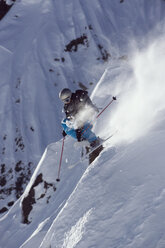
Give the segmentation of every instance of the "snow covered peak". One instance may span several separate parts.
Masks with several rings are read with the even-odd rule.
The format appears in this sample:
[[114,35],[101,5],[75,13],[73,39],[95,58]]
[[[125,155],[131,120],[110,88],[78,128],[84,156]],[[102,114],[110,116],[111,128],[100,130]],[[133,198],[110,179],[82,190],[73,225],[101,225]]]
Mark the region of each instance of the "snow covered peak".
[[[0,128],[1,173],[0,180],[1,205],[0,212],[4,215],[0,220],[0,247],[6,248],[51,247],[61,248],[82,247],[97,247],[101,248],[114,247],[139,247],[162,248],[165,241],[164,232],[163,211],[165,182],[164,177],[164,113],[165,107],[164,90],[164,40],[165,2],[161,0],[123,0],[93,0],[89,1],[85,0],[52,1],[48,0],[23,0],[16,2],[5,17],[0,21],[0,87],[0,111],[1,115]],[[103,138],[115,132],[114,136],[107,144],[100,157],[89,168],[86,161],[71,170],[67,167],[79,159],[81,151],[74,148],[74,141],[66,138],[60,183],[56,183],[61,147],[61,134],[62,104],[58,98],[59,91],[64,87],[68,87],[74,90],[85,87],[91,95],[93,101],[99,108],[103,108],[109,101],[113,95],[117,95],[117,100],[103,115],[95,124],[94,131]]]

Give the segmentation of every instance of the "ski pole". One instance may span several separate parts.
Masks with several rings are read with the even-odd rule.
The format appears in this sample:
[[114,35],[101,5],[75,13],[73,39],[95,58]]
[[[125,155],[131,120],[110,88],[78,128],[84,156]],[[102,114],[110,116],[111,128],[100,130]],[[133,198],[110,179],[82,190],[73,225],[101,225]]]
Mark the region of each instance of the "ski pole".
[[97,116],[96,118],[97,118],[110,106],[108,105],[112,105],[111,104],[115,99],[116,101],[116,97],[113,96],[112,99],[104,108]]
[[63,139],[62,146],[60,159],[58,172],[58,176],[56,180],[58,183],[60,180],[60,173],[62,161],[63,152],[64,148],[64,144],[65,138],[64,136]]
[[[114,100],[116,100],[116,98],[117,97],[113,96],[112,99],[104,108],[96,117],[97,118],[111,105]],[[93,124],[89,124],[89,126],[83,131],[81,135],[89,129],[92,125]]]

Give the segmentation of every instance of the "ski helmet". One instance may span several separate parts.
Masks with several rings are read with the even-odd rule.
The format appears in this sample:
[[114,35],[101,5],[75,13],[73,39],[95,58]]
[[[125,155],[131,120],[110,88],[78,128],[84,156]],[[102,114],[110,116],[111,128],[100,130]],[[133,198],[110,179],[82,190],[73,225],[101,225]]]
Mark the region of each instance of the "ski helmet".
[[59,98],[65,103],[71,102],[70,101],[70,100],[72,93],[70,89],[66,88],[65,88],[62,90],[61,91],[59,94]]

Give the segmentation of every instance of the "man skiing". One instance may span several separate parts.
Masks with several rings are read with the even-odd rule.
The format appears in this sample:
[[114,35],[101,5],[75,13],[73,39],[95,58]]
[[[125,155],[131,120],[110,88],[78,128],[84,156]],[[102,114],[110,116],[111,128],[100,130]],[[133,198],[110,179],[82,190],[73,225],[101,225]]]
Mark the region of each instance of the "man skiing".
[[[93,126],[92,126],[91,122],[98,113],[99,112],[97,108],[92,102],[88,95],[88,92],[84,90],[77,90],[73,94],[70,89],[66,88],[64,88],[59,94],[59,98],[63,101],[64,105],[64,111],[66,115],[66,117],[62,122],[63,132],[63,136],[69,135],[74,138],[78,140],[78,142],[80,142],[84,140],[88,141],[91,148],[97,147],[98,145],[99,149],[99,153],[95,155],[98,156],[102,149],[103,149],[102,145],[99,146],[100,142],[100,138],[95,135],[91,130]],[[92,162],[92,159],[90,159],[90,162]]]

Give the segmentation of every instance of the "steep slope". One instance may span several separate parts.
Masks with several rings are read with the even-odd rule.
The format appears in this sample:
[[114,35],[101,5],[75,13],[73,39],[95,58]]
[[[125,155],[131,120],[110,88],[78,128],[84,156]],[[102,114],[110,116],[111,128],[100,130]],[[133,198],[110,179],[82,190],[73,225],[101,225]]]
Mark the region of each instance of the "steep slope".
[[[50,144],[43,155],[40,162],[37,167],[24,193],[20,199],[16,203],[6,216],[2,220],[2,224],[3,228],[8,229],[8,231],[5,236],[1,237],[1,247],[10,247],[14,244],[15,247],[19,247],[37,228],[38,224],[41,223],[42,229],[46,224],[46,228],[49,227],[53,220],[65,203],[67,199],[75,187],[85,169],[85,166],[83,167],[78,166],[74,172],[74,179],[73,176],[73,171],[67,169],[68,163],[79,157],[78,153],[75,154],[75,158],[73,159],[74,154],[73,153],[69,160],[69,152],[71,155],[73,148],[73,140],[66,139],[65,145],[67,149],[64,153],[64,157],[68,157],[67,161],[63,160],[63,164],[61,173],[62,177],[57,190],[56,189],[57,184],[56,180],[58,173],[59,156],[61,148],[61,142]],[[9,224],[11,229],[13,229],[12,235],[8,228]],[[65,188],[60,186],[65,183]],[[19,228],[15,229],[16,225]],[[13,215],[15,216],[13,220]],[[66,156],[66,152],[68,153]]]
[[38,162],[41,155],[48,144],[61,138],[61,130],[60,121],[62,117],[61,108],[61,103],[57,104],[58,100],[58,93],[61,88],[68,86],[73,90],[79,87],[85,87],[91,92],[103,73],[105,68],[108,68],[114,60],[125,59],[133,38],[141,48],[143,45],[142,37],[149,32],[155,27],[160,25],[164,17],[164,1],[160,0],[156,1],[118,1],[114,0],[110,2],[106,0],[102,1],[66,1],[34,0],[36,1],[21,0],[16,2],[7,15],[1,20],[0,27],[0,52],[1,56],[0,60],[1,68],[1,120],[0,124],[1,136],[0,151],[1,149],[1,170],[2,174],[0,180],[1,204],[0,213],[5,213],[8,209],[22,194]]
[[[58,99],[58,93],[61,88],[68,86],[72,89],[83,87],[88,88],[94,101],[101,108],[111,99],[111,94],[119,96],[119,102],[95,125],[95,130],[102,138],[117,129],[118,133],[109,145],[116,149],[107,148],[100,158],[84,173],[86,165],[79,166],[72,170],[67,170],[64,163],[62,169],[62,180],[59,184],[57,191],[55,182],[60,152],[61,142],[55,143],[47,148],[31,179],[29,184],[22,196],[2,219],[0,227],[1,237],[0,245],[4,248],[29,247],[48,247],[90,247],[106,247],[110,244],[114,247],[124,245],[128,247],[137,247],[141,244],[156,244],[160,248],[164,241],[163,232],[163,221],[155,235],[155,243],[147,230],[152,226],[153,221],[146,222],[145,216],[154,219],[153,212],[157,223],[162,214],[164,183],[164,171],[163,164],[164,160],[162,148],[164,140],[163,122],[164,110],[164,86],[163,82],[164,74],[164,57],[163,30],[165,5],[164,1],[105,1],[38,1],[30,1],[25,0],[16,3],[0,25],[0,48],[2,69],[1,94],[1,141],[2,158],[1,167],[1,178],[2,212],[6,211],[22,193],[42,153],[47,145],[61,138],[61,132],[60,121],[62,116],[61,110],[62,106]],[[66,143],[66,153],[64,157],[69,161],[73,152],[73,141],[68,139]],[[139,167],[136,178],[134,170],[140,164],[147,164],[146,171]],[[146,198],[144,208],[140,208],[139,213],[142,217],[139,222],[136,212]],[[154,189],[150,186],[153,180],[159,185]],[[150,129],[155,130],[153,136],[146,135]],[[79,158],[79,152],[75,152],[72,160]],[[133,209],[130,218],[127,213],[127,209]],[[155,174],[155,162],[158,166],[159,171]],[[126,180],[122,181],[122,176],[123,169]],[[131,60],[135,46],[137,51]],[[139,194],[135,194],[139,188],[143,189]],[[120,218],[124,223],[120,230]],[[113,233],[107,231],[107,228],[114,229]],[[137,228],[134,233],[130,231],[133,227]],[[141,234],[146,229],[146,238]],[[98,207],[103,201],[107,203]],[[112,194],[114,199],[108,200]],[[99,234],[107,232],[107,236]],[[153,172],[150,178],[149,170]],[[152,160],[148,159],[152,153]],[[130,200],[125,199],[128,194]],[[157,210],[154,202],[158,204]],[[151,214],[146,211],[153,210]],[[129,142],[135,142],[128,146]],[[105,180],[107,185],[103,187]],[[110,217],[116,216],[116,220]],[[149,47],[145,53],[148,43]],[[109,215],[110,206],[112,210]],[[155,159],[159,156],[160,160]]]
[[[118,150],[116,155],[110,160],[110,149],[106,150],[92,167],[89,167],[69,199],[61,211],[55,219],[50,229],[44,239],[40,247],[45,248],[49,247],[53,248],[86,247],[104,248],[109,247],[136,248],[140,247],[163,248],[165,243],[164,229],[165,221],[164,205],[165,201],[164,192],[165,186],[164,149],[165,131],[155,132],[144,139],[136,142],[124,148]],[[36,239],[22,246],[27,248],[35,244]]]
[[[4,213],[24,191],[25,186],[29,180],[33,171],[38,161],[46,146],[52,142],[61,138],[61,129],[60,122],[62,118],[61,110],[62,106],[58,101],[58,96],[59,90],[67,85],[73,89],[83,85],[88,88],[92,88],[99,78],[105,66],[101,68],[98,66],[103,64],[104,60],[99,61],[95,58],[102,56],[97,46],[93,46],[92,36],[85,18],[79,31],[75,31],[71,24],[72,20],[68,21],[72,16],[72,5],[81,10],[73,2],[68,4],[46,1],[24,1],[17,1],[6,17],[1,21],[0,28],[1,36],[0,40],[1,68],[1,142],[0,146],[1,154],[1,167],[2,175],[0,179],[1,193],[1,207],[0,212]],[[91,72],[88,67],[92,64],[99,68],[98,73]],[[75,18],[73,26],[77,27],[81,13]],[[61,19],[65,14],[66,19],[62,22]],[[71,42],[76,39],[76,46]],[[71,50],[77,47],[77,52]],[[85,54],[90,54],[89,59]],[[91,43],[87,40],[91,38]],[[83,70],[78,69],[83,67]]]
[[[81,164],[72,170],[67,169],[69,164],[79,158],[81,150],[73,153],[73,140],[68,138],[65,144],[64,157],[61,174],[61,182],[57,184],[55,180],[57,177],[59,160],[61,148],[61,142],[50,144],[43,155],[29,184],[21,198],[10,211],[1,221],[0,232],[4,234],[0,241],[2,247],[37,247],[106,247],[110,245],[114,247],[136,247],[145,246],[162,248],[164,243],[164,217],[163,213],[165,180],[164,179],[164,138],[165,134],[164,123],[165,100],[163,95],[164,87],[162,76],[164,77],[163,65],[158,67],[152,72],[152,62],[149,62],[147,72],[136,81],[134,77],[130,77],[130,67],[119,65],[107,72],[98,83],[94,91],[93,97],[103,103],[104,99],[100,94],[109,84],[106,75],[116,81],[115,73],[116,69],[121,72],[123,79],[123,71],[128,80],[134,81],[135,86],[139,85],[135,95],[129,99],[133,106],[128,107],[127,102],[127,96],[134,94],[134,88],[127,88],[127,84],[119,82],[110,87],[114,90],[122,85],[123,93],[119,101],[111,107],[110,111],[104,112],[103,119],[98,120],[95,130],[107,136],[107,130],[112,131],[112,125],[116,117],[119,121],[122,112],[121,107],[127,107],[127,111],[116,135],[111,139],[106,148],[96,162],[87,169],[87,164]],[[133,101],[136,97],[140,100],[146,89],[146,75],[149,79],[153,72],[155,76],[150,81],[150,92],[143,102],[143,108],[137,108],[136,115],[141,117],[141,122],[147,123],[142,128],[134,118],[130,123],[130,117],[135,111]],[[158,47],[152,46],[155,56],[153,56],[149,47],[136,58],[146,62],[148,55],[154,61],[162,48],[160,42]],[[145,104],[149,104],[148,113],[149,119],[146,115]],[[164,55],[160,55],[159,59],[162,65],[164,60]],[[105,130],[100,129],[105,118]],[[158,87],[157,92],[154,86],[155,79]],[[139,72],[144,72],[143,66]],[[127,123],[127,129],[122,127]],[[110,118],[112,123],[106,121]],[[121,100],[124,96],[125,103]],[[150,127],[150,133],[148,127],[149,123]],[[129,135],[126,139],[129,130]]]

